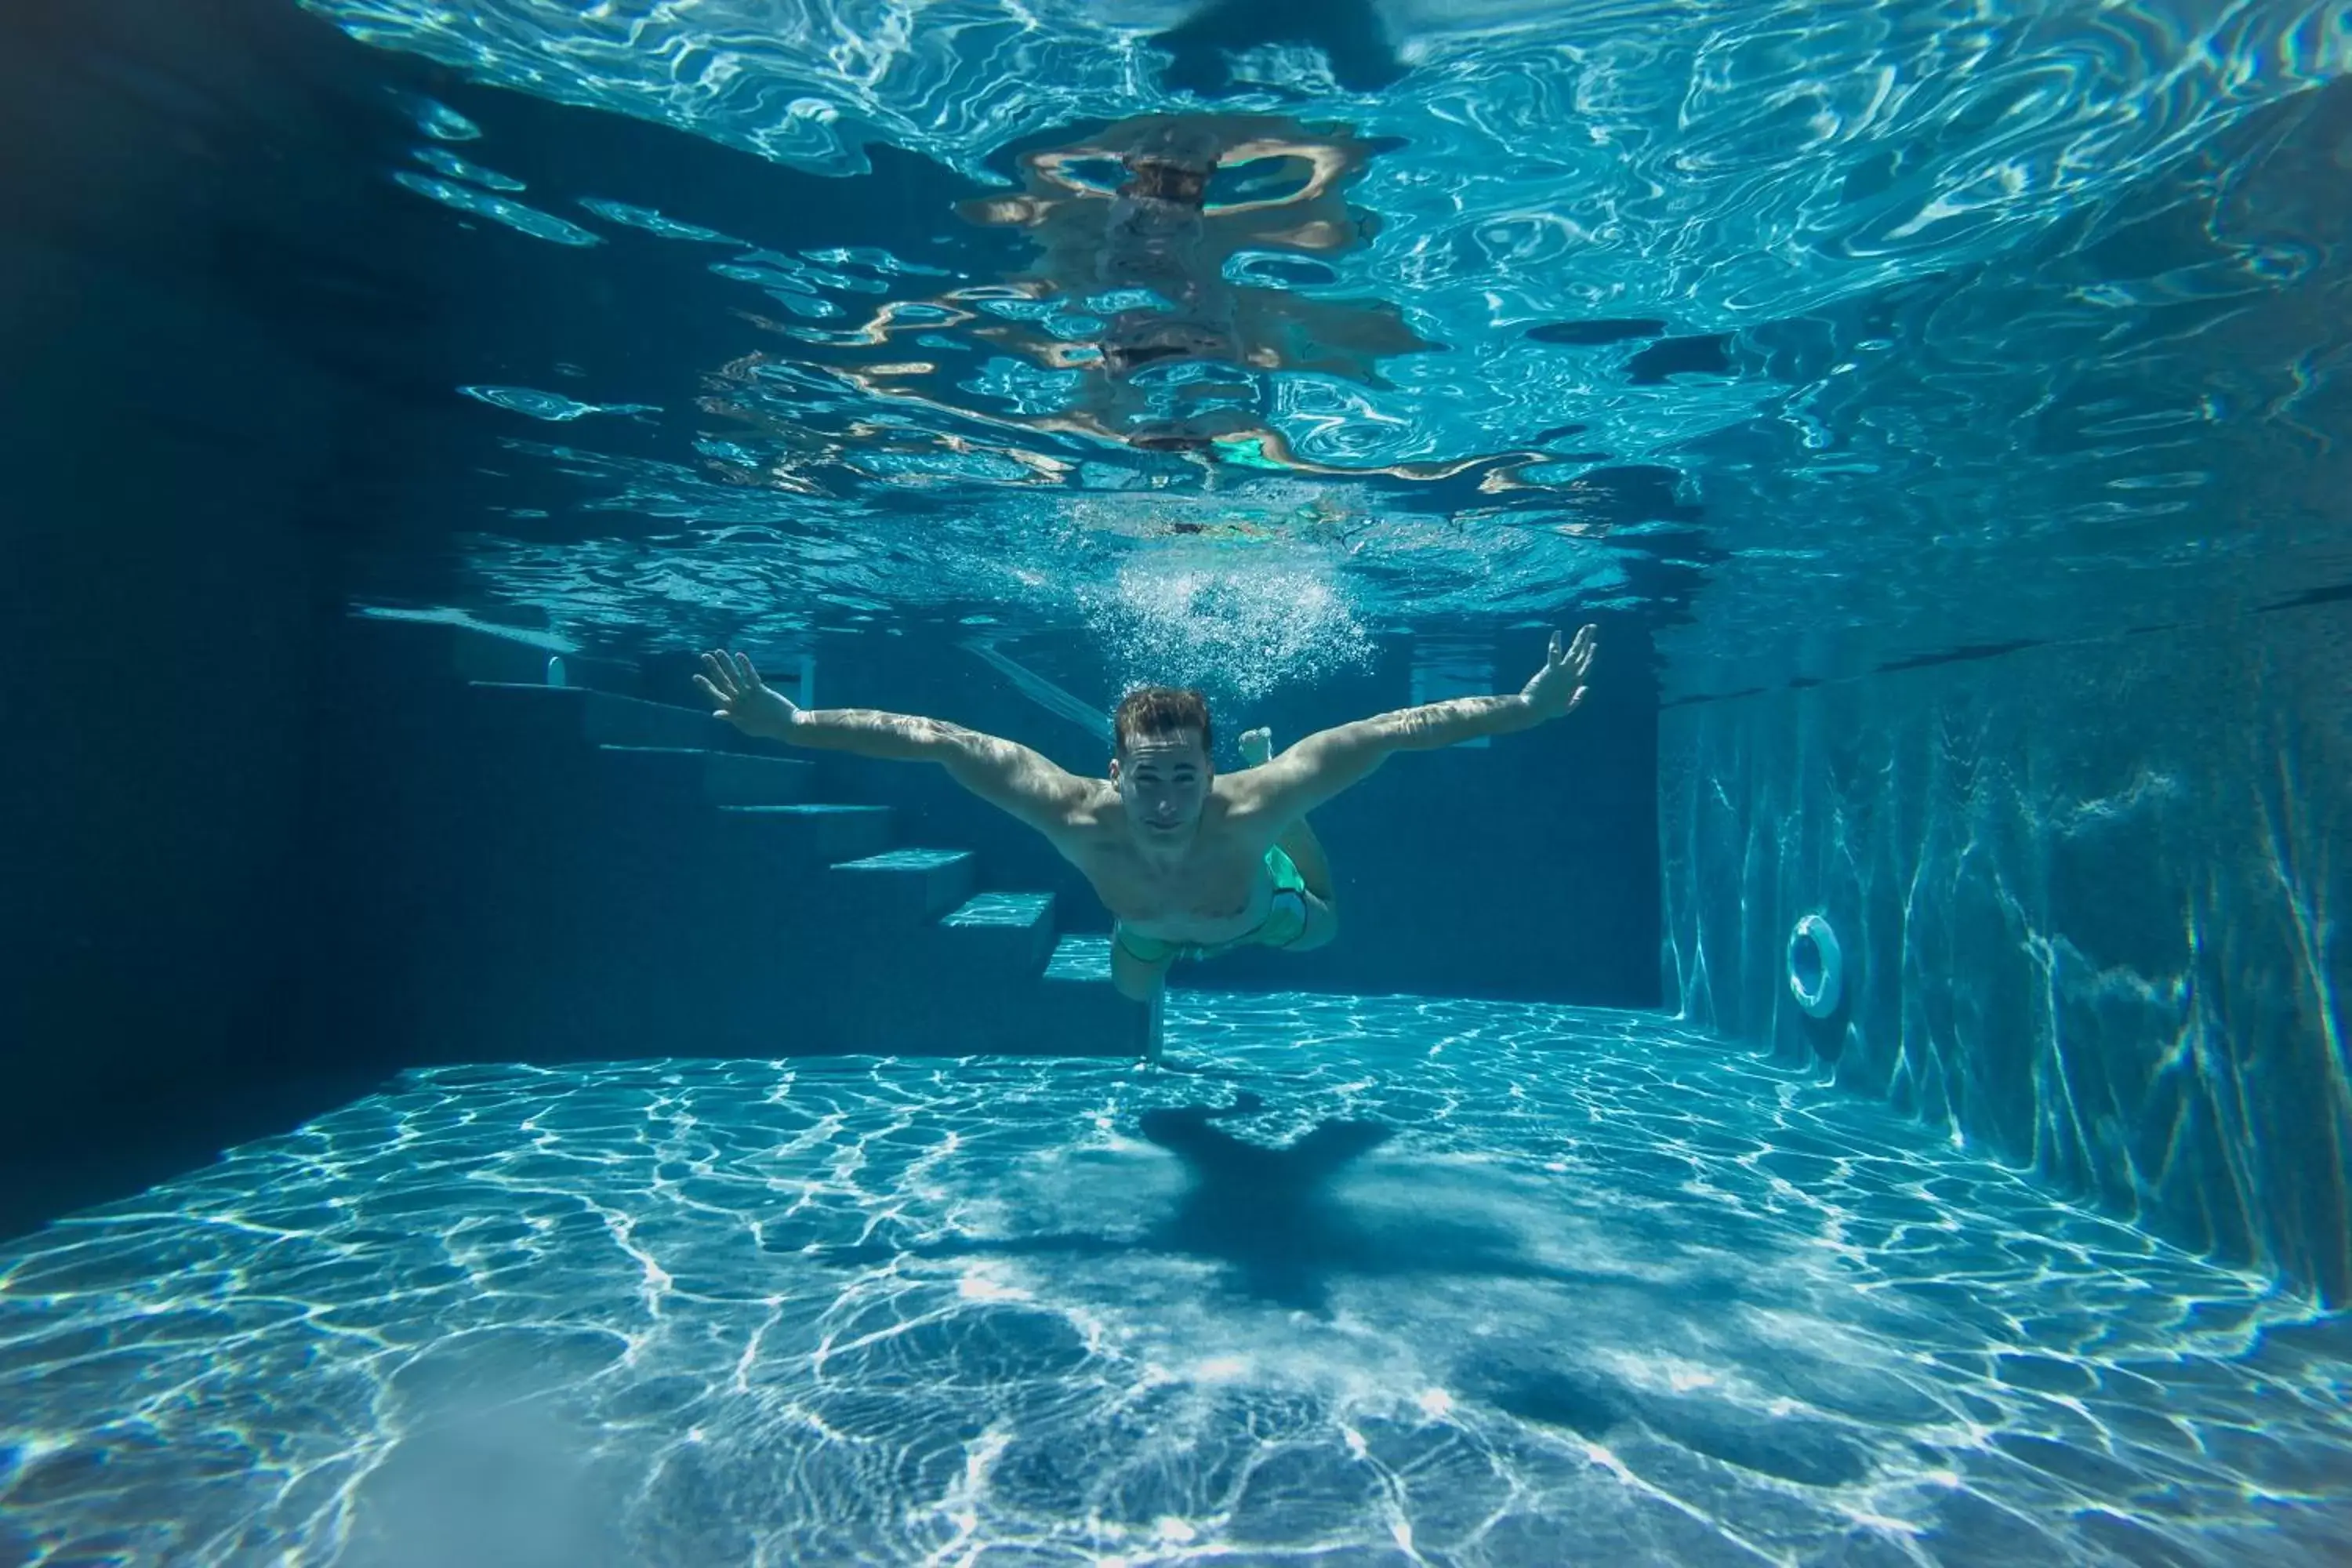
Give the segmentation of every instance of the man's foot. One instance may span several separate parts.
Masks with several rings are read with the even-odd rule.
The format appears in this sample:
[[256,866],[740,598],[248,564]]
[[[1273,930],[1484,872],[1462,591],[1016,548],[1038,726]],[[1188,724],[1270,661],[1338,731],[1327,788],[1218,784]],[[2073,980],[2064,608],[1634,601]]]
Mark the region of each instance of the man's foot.
[[1211,1070],[1204,1067],[1187,1065],[1177,1059],[1164,1056],[1157,1058],[1141,1058],[1134,1063],[1131,1070],[1139,1075],[1170,1074],[1187,1076],[1198,1076]]
[[1270,729],[1260,727],[1244,731],[1239,738],[1238,743],[1244,768],[1262,765],[1270,761],[1273,752]]

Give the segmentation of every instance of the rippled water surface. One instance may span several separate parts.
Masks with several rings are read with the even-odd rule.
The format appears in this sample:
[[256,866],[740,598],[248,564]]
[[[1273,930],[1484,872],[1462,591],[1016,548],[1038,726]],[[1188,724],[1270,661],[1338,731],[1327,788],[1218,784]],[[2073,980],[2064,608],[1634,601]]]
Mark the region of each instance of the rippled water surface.
[[1653,1018],[1534,1005],[1287,997],[1186,1002],[1171,1015],[1179,1074],[1071,1061],[649,1062],[580,1071],[487,1067],[428,1071],[207,1170],[0,1249],[0,1561],[405,1564],[1013,1563],[2335,1563],[2352,1549],[2352,1427],[2340,1327],[2310,1321],[2258,1281],[2169,1251],[1865,1104]]
[[1677,691],[1721,691],[2000,644],[2212,618],[2352,579],[2343,524],[2347,209],[2352,19],[2342,2],[1996,5],[1887,0],[1177,7],[1157,5],[614,3],[591,7],[310,0],[353,35],[523,92],[667,124],[824,183],[734,231],[713,226],[690,184],[535,184],[501,165],[530,159],[445,103],[411,100],[418,161],[395,177],[460,220],[543,239],[549,278],[605,278],[621,248],[668,247],[628,289],[690,301],[731,346],[696,363],[614,363],[592,340],[562,345],[530,384],[468,385],[544,494],[487,515],[469,552],[479,607],[526,606],[587,642],[683,644],[720,633],[782,641],[891,605],[977,607],[1013,628],[1085,625],[1120,647],[1154,627],[1146,674],[1215,680],[1245,657],[1192,632],[1241,623],[1249,658],[1307,680],[1384,631],[1444,616],[1498,621],[1619,611],[1657,626]]

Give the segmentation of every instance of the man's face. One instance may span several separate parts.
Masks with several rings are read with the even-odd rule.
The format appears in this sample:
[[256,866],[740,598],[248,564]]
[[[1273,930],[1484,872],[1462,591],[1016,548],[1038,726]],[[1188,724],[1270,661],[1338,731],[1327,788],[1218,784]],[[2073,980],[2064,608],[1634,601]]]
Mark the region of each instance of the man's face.
[[1199,730],[1187,729],[1168,733],[1134,735],[1112,760],[1111,775],[1139,836],[1146,840],[1180,841],[1191,833],[1203,811],[1212,775],[1209,758]]

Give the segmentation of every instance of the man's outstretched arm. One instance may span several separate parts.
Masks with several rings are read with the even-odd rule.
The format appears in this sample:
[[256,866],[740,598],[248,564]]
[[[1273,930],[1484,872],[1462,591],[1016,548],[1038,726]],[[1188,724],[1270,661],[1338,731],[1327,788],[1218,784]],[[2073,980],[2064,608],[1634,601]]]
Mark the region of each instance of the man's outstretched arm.
[[1437,749],[1480,737],[1524,730],[1566,715],[1580,704],[1587,691],[1583,682],[1597,645],[1597,628],[1588,624],[1564,649],[1559,633],[1553,634],[1544,667],[1517,694],[1453,699],[1390,712],[1311,734],[1266,764],[1239,775],[1255,794],[1254,808],[1286,821],[1296,819],[1370,774],[1394,751]]
[[742,732],[794,745],[841,751],[876,758],[938,763],[966,789],[1031,826],[1050,833],[1066,826],[1093,791],[1090,783],[1067,773],[1034,750],[984,733],[929,718],[872,710],[804,710],[765,685],[746,655],[717,653],[703,656],[704,673],[695,677],[697,686],[716,704],[714,716],[732,723]]

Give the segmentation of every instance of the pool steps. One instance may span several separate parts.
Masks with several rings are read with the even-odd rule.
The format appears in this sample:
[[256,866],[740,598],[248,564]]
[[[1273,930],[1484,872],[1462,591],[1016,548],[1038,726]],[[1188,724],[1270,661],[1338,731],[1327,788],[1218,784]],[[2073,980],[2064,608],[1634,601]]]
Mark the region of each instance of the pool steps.
[[[657,982],[681,991],[680,1017],[698,1016],[683,997],[718,986],[755,1012],[772,1005],[777,1018],[773,1054],[1000,1054],[1137,1058],[1146,1045],[1147,1012],[1109,987],[1105,939],[1059,933],[1052,895],[982,889],[971,852],[899,844],[891,807],[822,800],[817,766],[745,738],[697,710],[578,686],[478,679],[466,683],[477,720],[467,743],[562,801],[543,817],[583,837],[581,852],[607,858],[616,902],[722,926],[707,947],[669,940]],[[771,968],[779,995],[763,1002],[760,970]],[[589,910],[572,913],[605,936],[612,934]],[[739,1026],[726,1049],[745,1049]]]

